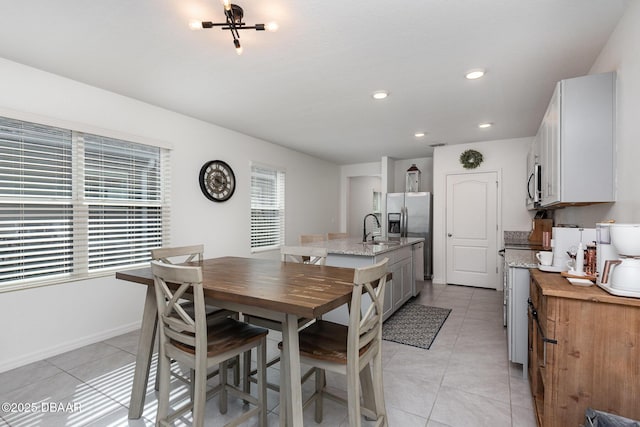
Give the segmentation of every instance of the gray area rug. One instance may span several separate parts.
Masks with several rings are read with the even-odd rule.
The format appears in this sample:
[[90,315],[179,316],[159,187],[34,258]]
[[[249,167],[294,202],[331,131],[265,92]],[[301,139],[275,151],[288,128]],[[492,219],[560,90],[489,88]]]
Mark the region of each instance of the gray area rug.
[[451,309],[421,305],[413,299],[410,300],[388,319],[383,323],[382,336],[384,340],[391,341],[425,349],[429,349],[433,341],[451,312]]

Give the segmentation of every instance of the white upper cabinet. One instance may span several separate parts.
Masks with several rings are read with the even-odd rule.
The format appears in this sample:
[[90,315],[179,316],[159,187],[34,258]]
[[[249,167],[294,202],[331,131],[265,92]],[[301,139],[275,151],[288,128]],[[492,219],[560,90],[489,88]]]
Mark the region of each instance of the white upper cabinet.
[[557,85],[534,142],[538,151],[541,168],[541,207],[559,207],[569,205],[582,205],[615,201],[615,72],[593,75],[559,81]]

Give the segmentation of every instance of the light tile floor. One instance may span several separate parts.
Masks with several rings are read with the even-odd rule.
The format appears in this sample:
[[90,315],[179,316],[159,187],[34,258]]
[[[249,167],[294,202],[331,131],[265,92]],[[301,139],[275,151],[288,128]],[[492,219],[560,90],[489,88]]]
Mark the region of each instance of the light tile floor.
[[[430,349],[426,350],[384,341],[383,349],[385,397],[390,427],[446,427],[491,426],[536,427],[528,383],[522,374],[522,366],[508,363],[506,331],[502,324],[502,293],[492,290],[455,286],[435,285],[427,282],[418,299],[423,304],[454,309]],[[127,409],[132,381],[138,334],[133,332],[0,374],[0,402],[22,403],[19,413],[0,409],[0,426],[149,426],[154,425],[156,406],[152,371],[143,419],[127,420]],[[230,401],[228,415],[219,415],[217,397],[208,401],[206,426],[220,426],[242,411],[242,404]],[[326,399],[323,426],[348,426],[346,408]],[[279,426],[277,392],[268,391],[269,426]],[[328,375],[328,383],[334,391],[344,394],[345,384],[340,376]],[[278,337],[271,332],[269,339],[269,354],[276,354]],[[313,407],[305,410],[305,426],[317,425],[313,419]],[[278,382],[278,373],[276,365],[267,372],[271,382]],[[185,395],[184,387],[179,384],[173,389],[176,395]],[[188,425],[191,417],[186,415],[176,425]],[[313,384],[308,382],[303,389],[305,396],[311,392]],[[253,420],[246,425],[255,426],[257,421]]]

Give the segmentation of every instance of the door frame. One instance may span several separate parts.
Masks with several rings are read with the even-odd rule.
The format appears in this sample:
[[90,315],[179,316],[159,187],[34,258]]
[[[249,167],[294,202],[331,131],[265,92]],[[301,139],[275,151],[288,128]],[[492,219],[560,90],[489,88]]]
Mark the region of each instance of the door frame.
[[[503,246],[502,241],[503,230],[502,219],[502,168],[494,169],[471,171],[452,171],[444,173],[444,180],[443,185],[445,193],[444,201],[445,205],[442,211],[444,215],[443,220],[443,229],[440,233],[444,243],[444,269],[443,273],[444,279],[444,283],[448,285],[448,279],[449,261],[447,251],[448,245],[446,236],[448,227],[447,220],[448,214],[447,210],[448,198],[448,193],[446,195],[447,183],[450,176],[459,175],[469,175],[491,173],[495,173],[497,182],[496,205],[496,289],[498,291],[502,291],[504,287],[500,279],[502,272],[502,268],[497,251]],[[484,288],[487,289],[494,289],[492,288]]]

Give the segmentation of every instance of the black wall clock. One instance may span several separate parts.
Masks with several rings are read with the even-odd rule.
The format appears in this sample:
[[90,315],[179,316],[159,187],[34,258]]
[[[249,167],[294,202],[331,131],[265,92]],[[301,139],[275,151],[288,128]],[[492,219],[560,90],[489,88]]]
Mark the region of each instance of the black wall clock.
[[216,202],[223,202],[231,198],[235,190],[236,183],[235,176],[232,169],[226,162],[219,160],[215,160],[207,162],[203,165],[200,171],[199,178],[200,187],[204,195],[209,199]]

